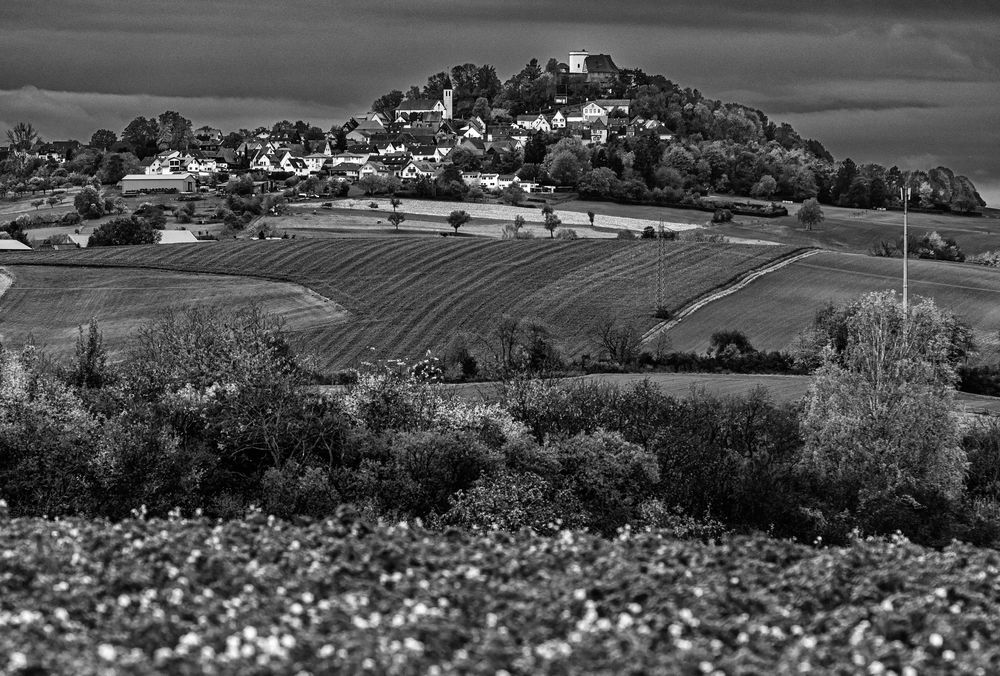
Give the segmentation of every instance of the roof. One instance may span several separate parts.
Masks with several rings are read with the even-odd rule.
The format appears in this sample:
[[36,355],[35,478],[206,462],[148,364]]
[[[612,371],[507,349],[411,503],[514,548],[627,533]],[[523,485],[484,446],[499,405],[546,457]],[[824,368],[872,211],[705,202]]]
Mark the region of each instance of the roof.
[[604,54],[596,54],[594,55],[588,55],[585,59],[585,69],[587,73],[615,73],[619,72],[619,68],[614,63],[610,55]]
[[629,99],[598,99],[594,102],[604,107],[624,107],[626,108],[630,106],[631,100]]
[[411,100],[403,100],[397,107],[397,111],[431,111],[439,102],[438,100],[428,99],[415,99]]
[[189,243],[202,241],[196,238],[193,232],[186,230],[161,230],[160,235],[159,244],[168,244]]
[[23,250],[31,251],[32,248],[19,241],[14,239],[0,239],[0,250],[9,251],[25,251]]
[[124,176],[122,180],[139,181],[160,181],[167,180],[194,179],[195,175],[192,173],[185,173],[181,174],[150,175],[142,174],[133,174]]

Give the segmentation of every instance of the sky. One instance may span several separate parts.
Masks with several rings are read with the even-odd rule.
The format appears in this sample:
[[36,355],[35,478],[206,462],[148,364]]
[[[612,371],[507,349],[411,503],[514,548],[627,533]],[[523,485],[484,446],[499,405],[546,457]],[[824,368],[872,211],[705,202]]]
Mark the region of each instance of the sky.
[[326,129],[351,114],[367,111],[375,98],[389,90],[424,84],[429,75],[462,63],[493,64],[502,81],[519,71],[530,58],[567,60],[571,49],[610,54],[619,67],[641,68],[714,98],[748,104],[824,143],[835,157],[918,170],[943,165],[971,178],[989,204],[1000,206],[1000,8],[994,0],[813,0],[644,0],[611,2],[603,0],[203,0],[0,0],[0,132],[20,121],[31,122],[47,141],[73,137],[86,142],[98,127],[120,132],[133,118],[175,109],[198,126],[207,124],[227,131],[301,119]]

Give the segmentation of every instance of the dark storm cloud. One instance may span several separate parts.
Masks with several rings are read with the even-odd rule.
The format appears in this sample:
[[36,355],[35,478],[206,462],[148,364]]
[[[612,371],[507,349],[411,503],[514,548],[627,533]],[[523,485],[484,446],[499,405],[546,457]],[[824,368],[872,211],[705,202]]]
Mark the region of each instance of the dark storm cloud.
[[[161,112],[149,105],[169,105],[200,122],[235,128],[237,120],[267,123],[277,117],[325,120],[366,109],[374,98],[390,89],[425,83],[427,75],[463,62],[492,63],[504,80],[532,57],[565,59],[570,48],[611,53],[619,67],[638,67],[719,98],[740,101],[764,110],[773,120],[789,119],[806,136],[820,138],[839,157],[885,153],[876,159],[889,163],[915,158],[948,160],[960,173],[1000,176],[1000,163],[989,144],[1000,99],[1000,16],[995,1],[852,0],[807,2],[799,0],[564,1],[542,0],[337,0],[171,0],[0,0],[0,123],[30,115],[32,104],[46,112],[45,134],[88,136],[99,114],[119,120]],[[68,101],[63,117],[51,111],[52,101]]]

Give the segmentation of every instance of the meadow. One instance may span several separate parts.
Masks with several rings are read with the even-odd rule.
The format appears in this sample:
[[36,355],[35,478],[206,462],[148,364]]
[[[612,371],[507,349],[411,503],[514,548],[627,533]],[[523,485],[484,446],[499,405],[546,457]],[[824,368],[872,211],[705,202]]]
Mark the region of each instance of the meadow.
[[[822,252],[764,276],[742,290],[709,304],[681,322],[667,332],[672,350],[704,352],[708,347],[708,338],[712,332],[724,328],[743,331],[758,350],[781,350],[787,347],[799,332],[810,325],[817,311],[830,302],[843,303],[869,291],[891,289],[901,290],[902,260],[832,252]],[[932,297],[938,305],[951,311],[971,324],[981,351],[980,360],[995,361],[1000,327],[1000,270],[972,265],[924,260],[911,260],[909,264],[909,294]]]
[[[26,265],[65,266],[66,287],[83,287],[71,280],[89,266],[246,276],[300,284],[345,309],[350,315],[346,321],[322,322],[292,331],[306,349],[318,355],[321,367],[334,370],[368,359],[421,357],[430,349],[442,349],[460,333],[469,333],[474,341],[487,335],[502,315],[539,319],[550,331],[567,357],[595,350],[599,325],[610,319],[645,330],[655,325],[657,246],[644,241],[500,241],[477,238],[403,238],[245,241],[184,245],[68,250],[2,256],[0,260],[17,278]],[[789,248],[687,243],[669,243],[665,254],[665,305],[673,310],[745,273],[792,252]],[[4,299],[0,332],[12,321],[26,327],[38,317],[48,298],[40,288],[37,302],[27,289],[17,307],[26,315],[18,318]],[[64,330],[75,329],[79,318],[74,315]],[[125,315],[132,310],[121,307],[113,312]]]
[[346,320],[348,314],[342,308],[297,284],[249,277],[216,275],[119,268],[104,269],[39,266],[15,266],[15,281],[2,296],[3,319],[0,323],[0,342],[7,345],[31,342],[56,358],[72,355],[79,328],[97,317],[106,346],[113,352],[122,347],[139,326],[171,308],[204,307],[258,303],[265,312],[281,316],[290,332],[298,332],[320,329]]

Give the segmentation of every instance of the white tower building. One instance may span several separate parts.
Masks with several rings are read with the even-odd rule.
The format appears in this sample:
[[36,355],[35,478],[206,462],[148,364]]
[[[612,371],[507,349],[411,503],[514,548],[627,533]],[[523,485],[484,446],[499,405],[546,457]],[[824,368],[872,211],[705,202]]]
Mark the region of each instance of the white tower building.
[[445,112],[444,115],[445,119],[453,119],[453,91],[450,85],[443,90],[442,101],[445,108]]
[[569,73],[587,73],[586,63],[586,59],[589,54],[586,50],[581,50],[577,51],[571,51],[569,54]]

